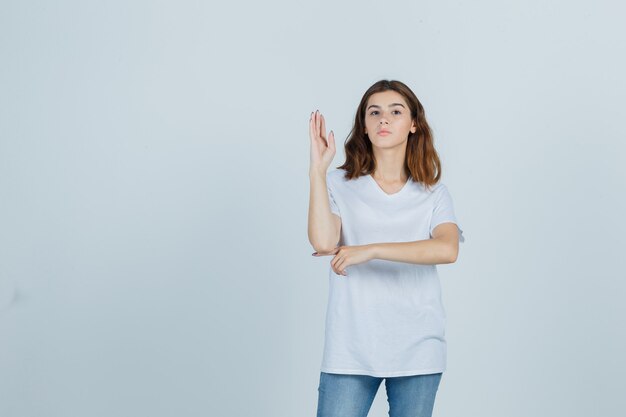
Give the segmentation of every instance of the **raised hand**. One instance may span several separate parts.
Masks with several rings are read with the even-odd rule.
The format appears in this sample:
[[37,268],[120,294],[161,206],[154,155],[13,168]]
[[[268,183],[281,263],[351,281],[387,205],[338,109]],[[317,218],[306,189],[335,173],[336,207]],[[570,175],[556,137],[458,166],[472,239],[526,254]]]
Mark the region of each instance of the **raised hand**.
[[336,152],[334,134],[332,130],[330,132],[327,140],[326,133],[325,121],[322,114],[317,110],[311,114],[309,126],[309,130],[311,142],[311,147],[310,170],[325,173],[333,159]]

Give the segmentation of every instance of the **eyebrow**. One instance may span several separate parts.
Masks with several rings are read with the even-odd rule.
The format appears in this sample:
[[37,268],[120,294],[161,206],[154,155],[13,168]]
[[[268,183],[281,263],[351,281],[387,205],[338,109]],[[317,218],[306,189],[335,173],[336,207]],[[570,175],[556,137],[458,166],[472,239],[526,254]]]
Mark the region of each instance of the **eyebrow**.
[[[399,103],[393,103],[388,106],[388,107],[399,106],[400,106],[404,108],[406,107],[403,104]],[[373,107],[380,108],[381,108],[381,106],[375,105],[371,105],[366,109],[368,110]]]

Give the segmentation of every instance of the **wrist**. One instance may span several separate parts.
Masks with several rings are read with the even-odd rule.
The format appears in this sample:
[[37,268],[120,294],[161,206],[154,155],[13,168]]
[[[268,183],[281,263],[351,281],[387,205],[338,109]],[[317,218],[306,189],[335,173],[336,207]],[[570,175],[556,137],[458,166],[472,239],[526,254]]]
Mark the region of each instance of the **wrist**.
[[310,169],[309,172],[309,176],[311,179],[316,178],[321,178],[319,177],[326,179],[326,170],[318,169]]
[[379,258],[379,248],[380,250],[379,244],[375,243],[371,244],[366,245],[369,253],[369,256],[370,260]]

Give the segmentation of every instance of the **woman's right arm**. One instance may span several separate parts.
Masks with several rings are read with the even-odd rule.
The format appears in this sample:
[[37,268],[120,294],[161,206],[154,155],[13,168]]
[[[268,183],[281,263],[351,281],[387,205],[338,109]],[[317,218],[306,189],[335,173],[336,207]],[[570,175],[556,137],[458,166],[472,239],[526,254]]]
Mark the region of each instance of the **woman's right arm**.
[[311,154],[309,175],[310,181],[310,196],[308,218],[308,238],[314,249],[321,253],[332,251],[340,240],[341,218],[330,211],[330,204],[327,191],[326,172],[335,155],[335,147],[334,134],[331,129],[327,142],[326,138],[324,117],[317,111],[311,114],[309,129],[311,144]]
[[312,171],[309,173],[310,179],[310,195],[308,221],[308,234],[309,240],[315,250],[320,253],[331,252],[337,245],[340,238],[341,222],[341,218],[330,211],[330,204],[327,189],[326,176],[325,172],[316,172]]

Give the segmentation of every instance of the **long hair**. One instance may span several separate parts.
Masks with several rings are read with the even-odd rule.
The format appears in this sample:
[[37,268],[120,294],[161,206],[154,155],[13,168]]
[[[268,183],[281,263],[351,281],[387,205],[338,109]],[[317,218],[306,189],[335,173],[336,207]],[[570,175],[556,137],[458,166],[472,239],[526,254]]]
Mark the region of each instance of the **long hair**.
[[377,169],[370,139],[364,132],[365,122],[364,123],[367,102],[370,96],[376,93],[391,90],[395,91],[403,96],[409,106],[412,120],[416,121],[417,128],[415,133],[409,133],[406,147],[405,168],[412,180],[423,184],[428,187],[437,183],[441,176],[441,163],[433,143],[433,137],[431,129],[426,120],[424,108],[412,90],[402,82],[395,80],[380,80],[375,83],[365,92],[357,109],[353,127],[344,145],[346,161],[337,168],[346,170],[345,179],[352,179],[373,173]]

